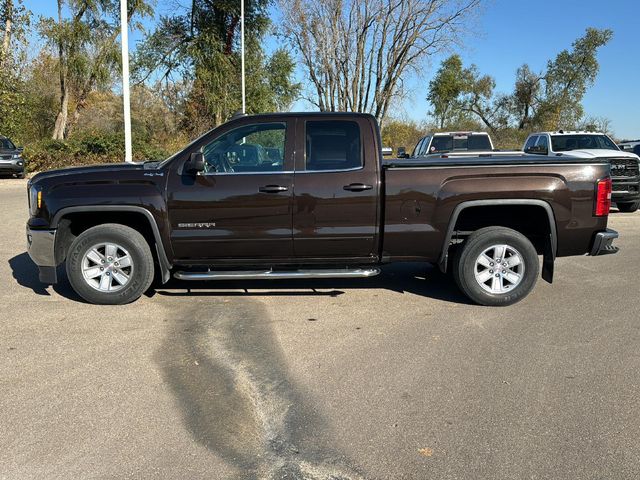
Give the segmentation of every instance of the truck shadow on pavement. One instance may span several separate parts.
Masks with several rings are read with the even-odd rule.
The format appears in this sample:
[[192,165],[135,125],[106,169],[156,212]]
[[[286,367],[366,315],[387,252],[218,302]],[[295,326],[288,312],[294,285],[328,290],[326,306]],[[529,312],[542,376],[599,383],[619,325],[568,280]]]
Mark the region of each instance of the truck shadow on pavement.
[[404,263],[385,266],[379,276],[363,279],[271,280],[230,281],[179,281],[172,278],[167,284],[157,287],[153,293],[163,296],[200,296],[223,297],[280,296],[289,296],[312,295],[337,297],[348,293],[349,289],[384,289],[399,293],[409,293],[448,302],[471,305],[471,303],[459,290],[451,278],[434,267],[427,266],[423,263]]
[[193,438],[238,472],[237,478],[261,480],[289,479],[324,480],[352,480],[364,478],[343,455],[337,453],[326,424],[318,413],[305,402],[305,397],[291,379],[285,357],[265,308],[257,301],[245,298],[229,300],[197,297],[187,305],[167,305],[166,299],[159,299],[167,308],[167,318],[170,323],[166,336],[154,359],[173,395],[186,427]]
[[[8,263],[12,271],[13,278],[22,286],[31,289],[34,293],[44,296],[51,296],[47,288],[49,285],[40,282],[38,275],[38,269],[26,252],[11,258]],[[80,296],[75,293],[66,279],[66,275],[63,268],[58,268],[58,274],[59,282],[53,286],[53,290],[61,296],[71,300],[86,303]]]

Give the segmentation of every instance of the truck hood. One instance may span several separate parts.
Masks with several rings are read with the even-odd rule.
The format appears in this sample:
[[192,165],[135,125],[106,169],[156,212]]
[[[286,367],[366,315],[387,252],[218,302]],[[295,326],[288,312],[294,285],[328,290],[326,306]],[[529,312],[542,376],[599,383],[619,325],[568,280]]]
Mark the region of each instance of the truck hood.
[[610,157],[625,158],[633,158],[637,160],[640,159],[638,156],[630,152],[626,152],[618,150],[604,149],[584,149],[580,150],[574,150],[563,152],[558,152],[559,155],[577,158],[606,158]]
[[42,172],[35,175],[31,180],[31,184],[62,177],[66,177],[59,179],[64,181],[70,180],[74,177],[91,177],[95,179],[97,177],[107,180],[118,180],[121,176],[138,171],[149,170],[149,172],[157,171],[158,162],[137,162],[135,163],[119,163],[74,167],[69,167]]

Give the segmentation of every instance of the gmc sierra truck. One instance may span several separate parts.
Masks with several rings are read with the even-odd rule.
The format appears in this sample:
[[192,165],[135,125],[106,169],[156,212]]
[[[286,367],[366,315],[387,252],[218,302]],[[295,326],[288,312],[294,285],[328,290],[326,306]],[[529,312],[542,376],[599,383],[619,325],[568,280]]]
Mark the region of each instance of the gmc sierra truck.
[[237,117],[200,137],[165,161],[61,169],[38,174],[27,184],[30,215],[27,225],[28,252],[39,268],[41,282],[50,284],[57,281],[57,268],[64,263],[71,286],[87,301],[99,304],[122,304],[133,301],[150,288],[153,278],[166,283],[172,274],[180,280],[218,280],[370,277],[379,273],[381,264],[406,261],[430,262],[451,273],[461,290],[472,300],[483,305],[510,305],[522,299],[532,290],[540,272],[539,254],[542,258],[542,278],[551,282],[556,256],[615,254],[617,233],[606,228],[611,196],[610,166],[606,161],[539,157],[466,158],[463,165],[451,160],[383,160],[379,128],[373,116],[362,114],[330,113],[286,113]]

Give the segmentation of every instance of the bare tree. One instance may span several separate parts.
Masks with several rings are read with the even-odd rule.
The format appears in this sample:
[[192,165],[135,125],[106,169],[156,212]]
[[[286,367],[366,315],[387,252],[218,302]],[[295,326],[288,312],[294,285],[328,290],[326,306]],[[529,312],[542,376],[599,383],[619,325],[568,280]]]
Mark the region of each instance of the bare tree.
[[404,75],[411,70],[419,71],[426,58],[440,52],[455,43],[459,33],[470,15],[477,10],[482,0],[280,0],[279,4],[283,15],[283,33],[297,51],[311,83],[311,101],[322,111],[355,111],[372,113],[380,122],[385,118],[393,98],[401,92]]

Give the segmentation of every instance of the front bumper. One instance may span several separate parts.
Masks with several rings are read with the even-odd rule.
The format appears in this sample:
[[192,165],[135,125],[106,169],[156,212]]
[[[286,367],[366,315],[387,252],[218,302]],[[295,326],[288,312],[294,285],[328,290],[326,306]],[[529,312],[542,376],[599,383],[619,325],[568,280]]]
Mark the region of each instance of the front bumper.
[[56,268],[57,266],[55,256],[55,243],[56,229],[37,230],[27,227],[26,231],[27,241],[27,251],[32,260],[39,267],[39,280],[44,283],[53,284],[57,282]]
[[20,159],[14,160],[0,160],[0,174],[6,174],[8,173],[13,174],[17,174],[24,173],[25,167],[24,160]]
[[612,202],[632,202],[640,199],[640,178],[625,178],[627,179],[612,178]]
[[613,245],[613,241],[619,236],[617,231],[610,229],[605,230],[607,231],[596,233],[590,255],[593,256],[605,255],[610,254],[614,254],[618,252],[619,248]]

